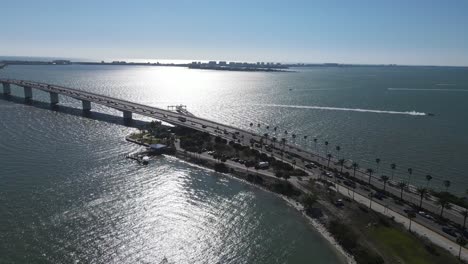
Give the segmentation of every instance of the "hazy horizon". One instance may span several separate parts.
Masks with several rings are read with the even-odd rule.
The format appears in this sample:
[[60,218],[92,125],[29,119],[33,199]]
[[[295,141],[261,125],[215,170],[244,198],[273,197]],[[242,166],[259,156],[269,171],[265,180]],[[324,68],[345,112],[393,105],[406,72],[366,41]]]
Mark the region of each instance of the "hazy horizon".
[[275,61],[267,59],[253,60],[234,60],[212,59],[174,59],[164,58],[162,59],[146,58],[75,58],[63,56],[17,56],[13,55],[7,56],[0,55],[0,60],[16,60],[25,61],[33,59],[33,60],[42,61],[58,60],[62,59],[65,60],[69,60],[73,62],[99,62],[103,61],[107,63],[114,61],[123,61],[137,63],[144,63],[148,62],[153,63],[189,63],[193,61],[207,62],[210,61],[245,62],[250,63],[263,62],[267,62],[287,64],[318,64],[316,65],[322,64],[335,63],[344,65],[363,66],[381,66],[394,65],[399,66],[432,67],[468,67],[468,63],[465,65],[440,65],[418,64],[406,64],[384,63],[370,63],[366,64],[356,63],[344,63],[332,61],[315,62],[295,61]]
[[154,1],[122,2],[104,2],[82,1],[73,3],[54,0],[48,0],[39,2],[23,0],[2,3],[2,19],[8,22],[3,27],[0,45],[2,56],[64,57],[97,59],[118,58],[131,58],[138,59],[159,58],[177,60],[275,61],[281,62],[368,64],[430,65],[441,66],[466,66],[468,59],[468,35],[463,28],[468,22],[465,12],[468,8],[468,2],[455,0],[446,2],[432,1],[357,1],[348,2],[334,1],[297,1],[286,3],[279,1],[239,1],[235,3],[212,1],[184,1],[172,2]]

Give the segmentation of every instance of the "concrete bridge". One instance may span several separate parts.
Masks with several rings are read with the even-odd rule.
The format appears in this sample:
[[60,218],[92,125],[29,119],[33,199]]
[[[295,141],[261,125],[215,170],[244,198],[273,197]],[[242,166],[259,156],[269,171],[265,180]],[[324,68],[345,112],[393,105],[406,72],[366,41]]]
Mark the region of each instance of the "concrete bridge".
[[92,108],[92,104],[100,104],[117,110],[122,111],[124,120],[131,121],[133,113],[152,118],[176,125],[179,125],[210,133],[215,133],[215,131],[223,131],[220,136],[225,138],[229,136],[232,141],[232,135],[246,135],[245,138],[249,137],[253,137],[258,141],[262,136],[237,128],[213,121],[187,114],[183,111],[177,112],[140,104],[124,100],[76,89],[55,85],[31,81],[10,79],[0,79],[3,89],[3,95],[10,95],[12,87],[16,86],[23,90],[25,102],[33,102],[33,90],[40,90],[49,93],[50,103],[53,106],[59,104],[59,95],[66,96],[76,99],[82,102],[82,108],[84,113],[89,113]]
[[[84,113],[91,112],[92,104],[98,104],[122,111],[124,120],[131,120],[133,113],[164,121],[171,124],[189,127],[194,129],[211,133],[213,129],[225,131],[229,131],[229,134],[234,134],[247,133],[252,136],[262,137],[250,132],[202,118],[187,114],[182,111],[177,112],[140,104],[124,100],[76,89],[55,85],[37,82],[23,80],[5,79],[0,79],[3,89],[3,95],[10,95],[12,87],[16,86],[23,90],[25,102],[33,102],[33,90],[39,90],[49,93],[51,106],[59,105],[59,95],[66,96],[76,99],[82,102],[82,108]],[[223,134],[225,137],[227,134]]]

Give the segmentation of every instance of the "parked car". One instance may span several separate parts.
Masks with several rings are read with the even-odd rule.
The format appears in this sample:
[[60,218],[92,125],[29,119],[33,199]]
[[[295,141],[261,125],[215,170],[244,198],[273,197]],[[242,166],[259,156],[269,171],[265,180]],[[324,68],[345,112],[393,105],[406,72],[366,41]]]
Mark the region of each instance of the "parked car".
[[343,207],[344,205],[343,200],[342,199],[338,199],[335,203],[336,206],[339,207]]

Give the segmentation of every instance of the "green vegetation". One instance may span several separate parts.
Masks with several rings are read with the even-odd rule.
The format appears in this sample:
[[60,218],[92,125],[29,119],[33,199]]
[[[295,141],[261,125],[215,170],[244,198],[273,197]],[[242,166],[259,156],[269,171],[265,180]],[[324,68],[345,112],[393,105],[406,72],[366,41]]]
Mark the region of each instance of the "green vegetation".
[[[315,207],[321,209],[328,217],[327,227],[329,231],[341,246],[348,252],[353,255],[358,263],[424,263],[431,264],[442,263],[446,264],[453,263],[459,263],[456,257],[452,255],[447,251],[433,244],[428,240],[408,231],[403,225],[397,223],[392,219],[368,209],[366,206],[356,203],[337,193],[329,192],[326,182],[318,180],[311,180],[307,187],[317,198],[317,202],[311,203]],[[340,199],[342,206],[337,206],[337,200]],[[306,203],[305,197],[302,201],[305,207]]]
[[302,205],[303,204],[306,211],[306,212],[310,212],[313,208],[317,201],[317,197],[315,195],[311,194],[307,194],[303,197],[302,201]]
[[283,195],[291,197],[294,196],[298,196],[300,195],[300,191],[299,191],[293,187],[290,183],[285,181],[286,182],[281,182],[273,184],[272,188],[273,190],[274,191]]
[[159,143],[171,146],[173,142],[172,132],[170,127],[164,126],[159,122],[153,121],[144,128],[146,129],[140,129],[139,133],[133,133],[128,137],[130,138],[146,144],[155,144]]
[[214,151],[213,157],[218,160],[225,162],[226,160],[235,158],[243,161],[246,167],[255,167],[260,162],[268,162],[275,175],[281,178],[287,179],[293,176],[304,176],[308,174],[304,171],[297,168],[290,164],[277,159],[248,146],[242,145],[234,141],[228,141],[218,136],[211,136],[210,134],[183,127],[177,127],[172,129],[179,139],[181,148],[194,153],[201,153],[205,151]]
[[229,172],[229,168],[223,163],[217,163],[214,165],[214,169],[216,172],[227,173]]
[[174,131],[179,138],[180,142],[180,147],[190,152],[199,153],[205,150],[213,150],[213,145],[211,141],[211,136],[207,133],[181,127],[177,127]]
[[330,232],[342,246],[343,248],[354,256],[357,263],[364,264],[383,264],[384,262],[383,258],[374,251],[367,248],[358,242],[358,234],[345,224],[344,224],[336,220],[334,220],[329,223],[328,228]]
[[468,200],[464,198],[461,198],[450,193],[446,191],[442,192],[431,191],[431,194],[437,198],[446,200],[451,203],[467,208],[468,208]]
[[421,241],[421,238],[417,237],[409,232],[405,232],[400,229],[391,226],[387,227],[382,225],[377,225],[367,230],[366,232],[375,244],[380,250],[385,252],[386,255],[391,256],[396,260],[402,263],[426,264],[431,263],[458,263],[456,259],[446,251],[439,249],[428,241]]

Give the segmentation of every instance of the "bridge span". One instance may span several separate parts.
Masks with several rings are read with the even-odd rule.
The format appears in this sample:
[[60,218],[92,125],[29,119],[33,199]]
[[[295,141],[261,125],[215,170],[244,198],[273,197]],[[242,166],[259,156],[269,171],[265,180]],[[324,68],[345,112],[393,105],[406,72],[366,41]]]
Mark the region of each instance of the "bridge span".
[[[222,137],[226,137],[230,135],[232,140],[232,135],[245,135],[244,137],[253,138],[258,141],[262,136],[251,132],[213,121],[191,115],[188,115],[183,112],[176,112],[156,107],[136,103],[116,98],[85,91],[62,86],[24,80],[4,79],[0,79],[0,83],[2,83],[4,95],[10,95],[12,86],[17,86],[23,89],[24,93],[25,102],[32,102],[34,89],[43,91],[50,94],[50,104],[55,105],[59,104],[59,95],[66,96],[76,99],[82,102],[82,108],[84,112],[91,112],[92,104],[100,104],[117,110],[122,111],[124,119],[131,120],[133,114],[137,114],[166,122],[175,125],[179,125],[211,133],[215,130],[222,131]],[[224,131],[228,132],[225,135]]]

